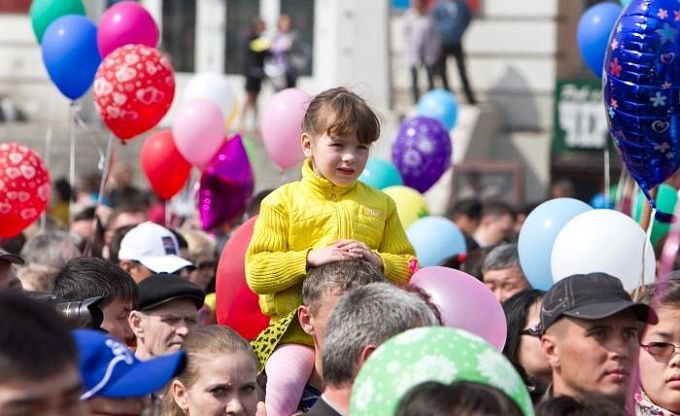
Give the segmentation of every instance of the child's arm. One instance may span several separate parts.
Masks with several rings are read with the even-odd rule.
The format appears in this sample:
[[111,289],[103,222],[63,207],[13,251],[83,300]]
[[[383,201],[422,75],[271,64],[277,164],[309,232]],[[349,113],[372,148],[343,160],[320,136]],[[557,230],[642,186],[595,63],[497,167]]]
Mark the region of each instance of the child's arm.
[[394,283],[401,284],[407,283],[412,275],[416,264],[415,251],[410,243],[398,216],[395,205],[392,201],[385,227],[382,242],[376,253],[382,258],[384,273],[388,280]]
[[252,238],[246,256],[246,279],[249,286],[256,294],[269,294],[279,292],[289,288],[301,282],[306,274],[307,254],[309,249],[294,251],[289,250],[288,241],[288,233],[289,229],[288,216],[272,205],[263,203],[255,225]]

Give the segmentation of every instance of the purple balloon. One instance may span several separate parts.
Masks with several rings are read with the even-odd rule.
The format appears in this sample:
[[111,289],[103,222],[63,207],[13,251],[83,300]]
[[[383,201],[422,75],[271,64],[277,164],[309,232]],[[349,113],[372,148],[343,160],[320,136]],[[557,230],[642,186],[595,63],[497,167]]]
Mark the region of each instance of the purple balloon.
[[439,121],[431,118],[419,116],[402,123],[392,148],[392,158],[403,179],[404,185],[415,189],[423,193],[436,183],[445,171],[450,167],[452,154],[452,147],[449,134]]
[[199,192],[199,211],[203,230],[209,230],[235,218],[241,214],[253,192],[254,188],[253,174],[247,154],[242,142],[240,135],[236,135],[223,144],[204,171],[201,177]]
[[410,285],[418,287],[424,291],[431,297],[431,301],[439,308],[444,325],[451,328],[466,330],[481,337],[501,351],[505,345],[507,333],[507,322],[501,305],[492,292],[481,282],[475,278],[461,271],[441,266],[430,266],[418,270],[411,279]]

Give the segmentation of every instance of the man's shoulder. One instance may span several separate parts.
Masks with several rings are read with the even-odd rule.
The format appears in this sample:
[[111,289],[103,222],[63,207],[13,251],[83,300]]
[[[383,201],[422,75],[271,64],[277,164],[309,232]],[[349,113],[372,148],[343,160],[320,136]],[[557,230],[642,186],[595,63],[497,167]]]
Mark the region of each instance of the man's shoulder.
[[323,397],[320,397],[316,402],[305,415],[312,416],[343,416],[339,413],[325,401]]

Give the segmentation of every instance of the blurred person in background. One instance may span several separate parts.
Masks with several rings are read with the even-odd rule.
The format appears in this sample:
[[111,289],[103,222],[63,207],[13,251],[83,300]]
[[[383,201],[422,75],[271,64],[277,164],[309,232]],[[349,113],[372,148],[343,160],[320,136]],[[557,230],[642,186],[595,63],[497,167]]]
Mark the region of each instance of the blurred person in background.
[[483,204],[480,222],[473,234],[474,241],[481,247],[485,247],[499,244],[503,242],[508,242],[514,233],[515,219],[515,213],[511,206],[502,202],[489,202]]
[[23,248],[21,254],[27,264],[38,264],[60,269],[70,260],[81,256],[81,252],[73,238],[70,234],[64,231],[53,230],[39,233],[29,238]]
[[24,291],[47,293],[52,293],[54,289],[54,285],[57,274],[60,270],[52,267],[38,264],[30,264],[19,268],[16,273],[17,277],[19,280]]
[[0,290],[5,289],[14,289],[21,290],[22,286],[20,281],[17,279],[16,274],[13,268],[13,265],[22,265],[25,263],[23,258],[0,249]]
[[521,268],[517,246],[518,245],[513,243],[500,245],[491,250],[485,258],[482,268],[483,283],[494,293],[494,295],[501,303],[512,296],[524,290],[532,288]]
[[405,13],[403,17],[403,34],[405,49],[405,54],[406,62],[410,69],[411,75],[411,86],[414,103],[417,103],[420,97],[419,80],[419,72],[421,67],[425,68],[428,86],[428,91],[434,89],[434,83],[433,76],[436,69],[435,67],[440,54],[440,38],[433,19],[427,12],[426,5],[424,0],[411,0],[411,6]]
[[243,42],[242,52],[244,57],[243,62],[243,74],[246,80],[245,86],[246,98],[241,116],[241,129],[246,129],[246,119],[250,114],[251,120],[250,130],[254,130],[258,124],[258,97],[261,90],[265,74],[264,70],[265,60],[270,54],[270,42],[263,36],[266,29],[265,21],[258,17],[254,17],[251,23],[249,32]]

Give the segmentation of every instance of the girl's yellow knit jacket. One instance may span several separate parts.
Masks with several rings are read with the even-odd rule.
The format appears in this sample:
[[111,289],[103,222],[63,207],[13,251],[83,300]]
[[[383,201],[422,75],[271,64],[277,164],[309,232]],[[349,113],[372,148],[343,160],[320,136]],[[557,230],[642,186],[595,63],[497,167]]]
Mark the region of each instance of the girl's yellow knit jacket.
[[335,185],[314,173],[309,160],[303,164],[301,180],[281,186],[262,201],[260,212],[246,256],[246,279],[251,289],[260,295],[260,308],[274,321],[285,316],[301,304],[301,286],[306,274],[307,253],[312,249],[328,246],[341,239],[351,239],[362,241],[382,258],[385,276],[393,283],[406,284],[414,270],[414,250],[409,242],[398,217],[394,201],[386,194],[358,181],[350,186],[343,187]]

